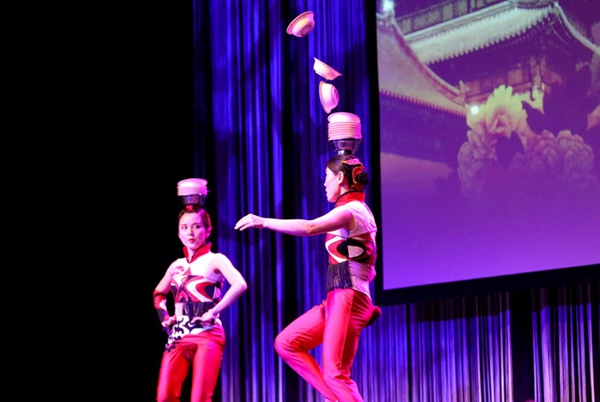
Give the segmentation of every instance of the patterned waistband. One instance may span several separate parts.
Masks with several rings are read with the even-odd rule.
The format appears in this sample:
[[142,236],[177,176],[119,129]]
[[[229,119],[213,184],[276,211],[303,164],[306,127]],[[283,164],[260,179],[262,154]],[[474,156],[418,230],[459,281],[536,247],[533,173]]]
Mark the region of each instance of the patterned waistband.
[[186,316],[191,319],[197,317],[201,317],[205,312],[214,307],[215,303],[213,302],[185,302],[181,303],[175,303],[175,314],[179,316]]

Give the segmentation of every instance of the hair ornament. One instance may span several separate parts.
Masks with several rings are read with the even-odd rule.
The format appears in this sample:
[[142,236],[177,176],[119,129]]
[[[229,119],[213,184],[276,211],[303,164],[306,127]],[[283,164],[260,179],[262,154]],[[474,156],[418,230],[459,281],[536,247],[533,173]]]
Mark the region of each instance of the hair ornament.
[[357,165],[362,165],[362,162],[357,158],[355,157],[350,159],[342,161],[342,163],[352,166]]
[[364,190],[364,184],[357,183],[357,176],[365,171],[364,165],[362,163],[358,158],[355,157],[341,162],[345,164],[353,167],[352,172],[352,183],[350,187],[357,190]]
[[358,183],[356,179],[358,175],[364,172],[364,165],[360,164],[360,165],[353,168],[352,173],[352,179],[353,183],[351,187],[352,188],[354,188],[358,190],[363,190],[364,186],[363,184],[359,183]]

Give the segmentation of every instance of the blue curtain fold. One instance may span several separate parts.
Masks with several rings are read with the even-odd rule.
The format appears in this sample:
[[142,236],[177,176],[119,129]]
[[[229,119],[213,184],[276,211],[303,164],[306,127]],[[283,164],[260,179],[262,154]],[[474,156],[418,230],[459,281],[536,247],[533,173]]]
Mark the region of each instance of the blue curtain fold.
[[589,283],[554,289],[541,289],[532,293],[534,308],[532,316],[534,348],[535,392],[539,401],[584,402],[595,401],[598,394],[598,376],[594,371],[594,364],[598,364],[597,354],[600,331],[598,319],[598,298],[600,283]]

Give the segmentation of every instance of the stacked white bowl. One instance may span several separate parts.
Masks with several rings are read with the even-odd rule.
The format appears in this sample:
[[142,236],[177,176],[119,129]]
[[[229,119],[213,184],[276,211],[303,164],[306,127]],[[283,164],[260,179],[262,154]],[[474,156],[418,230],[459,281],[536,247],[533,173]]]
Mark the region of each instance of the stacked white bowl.
[[338,154],[341,153],[349,153],[354,154],[358,149],[362,140],[362,131],[360,118],[354,114],[346,112],[337,112],[335,113],[331,113],[328,117],[328,139],[330,144]]
[[186,208],[190,208],[194,205],[204,206],[203,205],[208,192],[206,180],[199,178],[190,178],[178,182],[177,189],[177,193],[181,201]]

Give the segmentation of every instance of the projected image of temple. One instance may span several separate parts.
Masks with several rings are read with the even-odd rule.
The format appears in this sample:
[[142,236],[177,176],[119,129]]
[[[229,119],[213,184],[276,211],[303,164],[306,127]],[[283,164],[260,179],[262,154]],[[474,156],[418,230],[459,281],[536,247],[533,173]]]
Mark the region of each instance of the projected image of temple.
[[[526,272],[530,270],[562,268],[596,263],[600,258],[597,236],[589,223],[600,224],[600,183],[600,24],[597,17],[599,6],[591,1],[457,1],[383,2],[378,3],[377,27],[380,110],[380,135],[383,221],[398,221],[404,224],[382,228],[384,266],[412,267],[401,276],[390,277],[389,287],[417,286],[427,279],[417,267],[464,267],[464,275],[457,278],[453,270],[436,270],[434,283]],[[470,245],[470,251],[456,252],[456,243]]]

